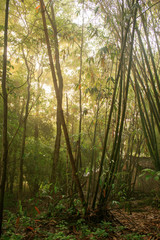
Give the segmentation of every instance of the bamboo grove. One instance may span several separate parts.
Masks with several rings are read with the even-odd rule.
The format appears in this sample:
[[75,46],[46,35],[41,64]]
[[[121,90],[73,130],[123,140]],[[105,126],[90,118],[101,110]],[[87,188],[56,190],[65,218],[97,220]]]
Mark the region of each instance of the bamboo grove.
[[160,171],[160,96],[159,63],[160,59],[159,32],[159,17],[160,1],[128,0],[108,0],[91,0],[37,1],[3,0],[0,4],[0,43],[1,47],[0,66],[1,89],[0,96],[0,133],[1,146],[0,177],[1,181],[0,190],[0,227],[2,224],[5,192],[17,193],[18,199],[22,199],[26,192],[33,194],[38,193],[43,186],[48,185],[51,193],[59,191],[68,196],[71,205],[77,197],[86,213],[97,208],[101,209],[106,208],[109,200],[114,197],[118,189],[125,188],[127,196],[131,196],[135,189],[138,173],[138,157],[143,156],[149,156],[156,171]]

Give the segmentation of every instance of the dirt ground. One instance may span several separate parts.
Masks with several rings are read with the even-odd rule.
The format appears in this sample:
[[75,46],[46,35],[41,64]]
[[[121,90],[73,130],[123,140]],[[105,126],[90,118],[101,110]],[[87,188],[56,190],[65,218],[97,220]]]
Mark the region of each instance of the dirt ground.
[[[138,212],[127,213],[124,209],[119,209],[113,210],[111,211],[115,218],[127,229],[123,230],[126,232],[135,232],[140,234],[143,235],[149,235],[146,237],[144,236],[143,239],[151,240],[158,239],[156,240],[160,239],[160,210],[158,209],[147,206],[147,207],[140,208]],[[119,236],[120,238],[118,239],[123,239],[122,235],[123,233],[122,231]]]

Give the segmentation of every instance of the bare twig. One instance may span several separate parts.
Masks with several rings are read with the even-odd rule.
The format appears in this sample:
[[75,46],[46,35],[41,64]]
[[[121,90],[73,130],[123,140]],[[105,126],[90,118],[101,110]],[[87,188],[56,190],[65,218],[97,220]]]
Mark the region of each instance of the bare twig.
[[21,85],[17,87],[15,87],[10,90],[8,94],[10,94],[16,89],[18,89],[24,86],[27,82],[27,81]]

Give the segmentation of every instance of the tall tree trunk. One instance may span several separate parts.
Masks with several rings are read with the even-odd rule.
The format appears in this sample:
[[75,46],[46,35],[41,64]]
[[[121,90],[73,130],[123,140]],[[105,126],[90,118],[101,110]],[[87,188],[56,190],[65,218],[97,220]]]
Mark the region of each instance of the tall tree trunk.
[[[68,156],[68,152],[66,152],[66,192],[68,196],[69,194],[69,164],[68,159],[69,161]],[[66,119],[67,129],[69,125],[69,112],[68,101],[68,97],[66,93]]]
[[[101,88],[99,92],[98,91],[97,104],[97,108],[95,121],[94,132],[93,140],[92,145],[92,149],[91,158],[89,174],[89,180],[87,192],[87,198],[86,207],[86,211],[87,213],[87,209],[89,204],[89,197],[92,181],[93,183],[92,179],[93,167],[95,159],[95,146],[96,142],[97,130],[98,119],[99,111],[100,107],[99,106],[101,91]],[[96,169],[93,170],[96,171]]]
[[[10,191],[12,194],[13,190],[15,177],[16,168],[17,160],[17,154],[18,148],[16,148],[13,155],[12,165],[13,165],[11,169],[10,182]],[[15,136],[16,137],[20,127],[22,124],[22,120],[24,111],[25,103],[23,99],[22,107],[19,119],[19,124],[17,129],[8,145],[8,150],[10,150],[10,146],[11,147],[14,140],[15,140]],[[20,107],[19,105],[18,108]]]
[[154,76],[149,62],[148,55],[145,50],[144,44],[142,39],[141,36],[140,30],[139,30],[137,26],[136,30],[138,37],[139,43],[144,56],[145,61],[147,66],[148,72],[149,77],[150,75],[150,79],[154,94],[158,109],[159,113],[160,111],[160,105],[159,94],[155,84]]
[[[155,99],[152,94],[151,88],[150,88],[148,83],[147,72],[144,71],[144,74],[141,70],[141,73],[143,77],[143,79],[140,74],[140,73],[137,68],[135,64],[133,64],[133,75],[135,76],[136,73],[136,77],[137,76],[140,83],[144,91],[149,104],[152,110],[153,115],[155,120],[155,122],[158,128],[159,133],[160,131],[160,116],[157,105],[156,104]],[[136,57],[136,62],[137,60],[139,67],[140,65],[139,61]]]
[[81,34],[81,38],[80,55],[80,64],[79,81],[79,130],[78,135],[77,150],[77,154],[76,158],[77,170],[80,167],[82,167],[81,154],[81,139],[82,123],[82,92],[81,88],[82,76],[82,63],[83,53],[84,37],[84,0],[83,0],[82,15],[82,23]]
[[154,75],[157,83],[157,87],[160,93],[160,81],[157,70],[155,63],[153,54],[150,42],[149,35],[147,31],[147,28],[146,28],[144,15],[142,13],[141,8],[139,8],[140,10],[141,18],[143,26],[144,31],[146,38],[149,51],[149,55],[150,55],[153,68],[154,72]]
[[60,110],[61,117],[61,121],[65,138],[69,156],[72,167],[73,172],[75,181],[76,183],[82,205],[84,206],[86,205],[84,195],[82,189],[77,172],[76,166],[75,165],[75,161],[73,157],[71,146],[69,138],[68,132],[65,121],[62,107],[60,95],[59,89],[57,83],[57,78],[55,72],[55,68],[53,62],[52,53],[48,33],[46,21],[45,12],[45,6],[43,0],[40,0],[41,10],[43,24],[46,41],[48,53],[50,65],[52,77],[56,95],[58,106],[58,107]]
[[16,148],[14,151],[12,158],[12,166],[10,176],[10,185],[9,190],[12,194],[13,192],[13,190],[15,178],[16,165],[17,161],[17,153],[18,149]]
[[[37,168],[39,152],[39,99],[36,103],[36,115],[35,119],[34,134],[35,149],[34,150],[34,173],[33,180],[34,178],[33,188],[33,192],[35,195],[38,191],[40,186],[39,183],[39,182],[36,175],[37,173]],[[43,72],[42,71],[38,77],[37,82],[37,99],[39,98],[40,94],[40,78]]]
[[24,49],[23,50],[23,55],[25,62],[27,70],[27,98],[25,110],[25,114],[23,124],[23,130],[22,143],[20,159],[20,168],[19,185],[19,199],[22,199],[23,183],[23,172],[24,158],[25,148],[26,136],[26,132],[27,122],[29,111],[30,94],[30,69],[28,65],[27,57],[25,56]]
[[127,36],[129,31],[130,23],[130,18],[127,23],[126,31],[125,33],[123,45],[121,53],[121,56],[119,64],[117,76],[115,82],[114,91],[113,93],[111,106],[108,120],[107,127],[105,132],[105,136],[103,146],[102,154],[101,159],[99,172],[98,177],[95,193],[92,205],[93,210],[95,207],[96,201],[99,188],[100,179],[102,172],[103,165],[106,152],[106,147],[108,139],[109,132],[110,128],[111,121],[113,110],[113,109],[115,102],[116,93],[118,84],[121,71],[123,60],[124,51],[126,46]]
[[[100,207],[103,207],[109,196],[114,177],[113,175],[115,171],[116,166],[119,156],[119,152],[121,141],[122,134],[124,122],[126,110],[128,94],[129,84],[130,76],[132,61],[132,57],[134,40],[135,28],[137,11],[137,7],[135,8],[133,25],[131,39],[131,45],[130,50],[128,67],[127,78],[125,89],[125,96],[123,100],[123,109],[122,113],[120,126],[119,130],[119,134],[115,148],[113,153],[112,154],[111,161],[112,159],[114,160],[112,165],[111,168],[110,176],[105,178],[104,185],[102,189],[100,198],[99,203]],[[138,4],[138,0],[136,0],[136,4]],[[105,191],[105,194],[102,193],[104,193],[103,190]],[[134,0],[133,3],[134,5]]]
[[137,96],[140,113],[142,125],[148,148],[151,156],[153,157],[155,163],[155,167],[158,172],[160,169],[160,160],[159,153],[156,136],[155,129],[155,123],[153,119],[153,116],[151,106],[150,107],[150,118],[149,116],[145,102],[141,92],[141,90],[138,83],[135,75],[134,77],[135,79],[136,94]]
[[8,149],[8,137],[7,133],[8,117],[8,97],[6,85],[6,81],[7,65],[7,50],[8,32],[8,26],[9,8],[9,0],[6,0],[5,20],[4,39],[4,46],[3,65],[2,84],[3,103],[3,123],[2,142],[3,146],[2,151],[2,176],[1,180],[0,205],[0,238],[2,234],[2,229],[3,213],[4,199],[5,189],[6,177],[7,167]]
[[[57,29],[55,15],[53,5],[51,5],[51,10],[52,18],[51,20],[47,11],[47,14],[48,16],[52,26],[54,33],[54,45],[56,65],[56,70],[58,78],[58,82],[59,86],[58,85],[59,90],[60,102],[62,106],[63,90],[63,79],[60,65],[59,54],[59,47],[57,33]],[[53,155],[53,161],[51,177],[51,182],[54,184],[56,180],[56,171],[57,165],[59,158],[60,145],[61,137],[61,116],[60,109],[58,103],[57,104],[57,118],[56,122],[57,128],[56,134],[55,147]]]

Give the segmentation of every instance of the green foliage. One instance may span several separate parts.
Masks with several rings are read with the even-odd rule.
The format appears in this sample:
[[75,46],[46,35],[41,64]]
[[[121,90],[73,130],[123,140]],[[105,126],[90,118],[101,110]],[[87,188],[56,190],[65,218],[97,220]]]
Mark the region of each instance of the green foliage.
[[[49,218],[48,219],[47,215],[42,214],[38,216],[33,216],[29,217],[26,215],[22,215],[18,218],[16,213],[12,213],[9,211],[5,211],[5,220],[3,226],[4,233],[2,236],[2,240],[11,239],[22,239],[29,237],[29,231],[33,231],[34,235],[34,239],[39,239],[40,234],[44,239],[49,240],[53,239],[62,240],[60,239],[67,240],[74,240],[79,239],[83,239],[88,238],[93,240],[104,239],[110,238],[110,233],[112,237],[115,232],[115,234],[124,230],[124,226],[113,226],[111,222],[102,221],[102,222],[95,224],[92,222],[88,222],[83,218],[77,218],[77,220],[73,219],[72,218],[74,214],[69,215],[70,217],[65,220],[61,220],[57,218],[55,222],[55,217]],[[135,239],[140,240],[147,236],[136,233],[127,234],[122,235],[124,239],[128,240],[131,239]],[[54,226],[46,231],[43,226],[49,226],[49,225]],[[62,207],[59,205],[60,209]],[[71,231],[72,228],[72,233]]]
[[131,239],[138,240],[143,240],[144,238],[145,236],[146,238],[146,235],[142,235],[135,233],[131,233],[133,234],[128,234],[123,238],[127,240],[133,240]]
[[26,141],[26,152],[27,154],[25,156],[25,171],[26,179],[32,192],[36,193],[37,192],[38,192],[40,185],[41,185],[47,188],[47,185],[44,186],[44,183],[49,181],[50,171],[50,165],[51,153],[52,149],[41,141],[38,141],[37,144],[33,138],[28,138]]
[[77,239],[73,236],[72,235],[66,236],[64,232],[62,231],[58,231],[60,232],[57,232],[53,234],[51,233],[47,235],[50,235],[46,238],[44,239],[49,240],[53,240],[51,239],[56,240],[62,240],[60,239],[65,240],[71,240],[69,239],[74,240],[75,240]]
[[[54,186],[49,183],[53,161],[53,156],[56,134],[56,115],[57,107],[55,94],[53,90],[49,63],[46,48],[46,44],[41,17],[41,11],[37,7],[39,3],[28,0],[12,2],[10,6],[8,41],[7,81],[8,101],[8,134],[9,142],[13,139],[9,152],[8,163],[8,177],[6,187],[8,191],[13,179],[14,184],[13,191],[17,192],[19,181],[19,161],[22,143],[23,123],[24,119],[23,104],[25,109],[27,91],[25,82],[29,76],[31,87],[31,101],[29,107],[29,114],[27,122],[25,153],[23,157],[24,163],[24,184],[27,196],[30,192],[41,199],[33,198],[30,203],[37,206],[45,202],[47,210],[51,216],[63,216],[64,213],[79,216],[83,211],[79,197],[74,195],[74,190],[77,191],[74,181],[63,133],[61,141],[60,157],[56,167],[56,182]],[[104,135],[109,117],[109,113],[118,73],[118,67],[121,57],[121,52],[125,34],[127,21],[133,16],[132,11],[138,6],[134,4],[131,9],[127,6],[121,7],[119,1],[101,1],[100,5],[95,1],[86,1],[83,12],[83,0],[75,1],[63,0],[65,1],[54,1],[55,14],[58,33],[60,64],[64,81],[63,86],[64,90],[63,97],[63,110],[75,160],[77,153],[77,144],[79,125],[79,92],[81,88],[82,98],[82,112],[81,153],[82,169],[77,162],[79,176],[85,193],[87,182],[87,177],[91,159],[91,155],[94,149],[94,167],[97,172],[93,178],[95,186],[104,144]],[[129,168],[134,166],[135,171],[139,161],[132,163],[125,172],[121,169],[125,164],[129,164],[127,157],[131,155],[148,155],[146,144],[144,139],[148,139],[152,148],[150,152],[154,153],[158,165],[158,154],[160,142],[159,133],[159,121],[155,128],[156,118],[159,120],[158,104],[155,93],[159,90],[155,72],[158,71],[159,56],[158,34],[157,9],[153,8],[143,14],[150,42],[149,46],[147,42],[140,11],[137,20],[136,30],[141,26],[141,35],[145,50],[142,54],[143,45],[136,39],[133,45],[136,52],[136,57],[132,59],[132,70],[128,92],[128,100],[120,146],[118,153],[119,161],[112,172],[119,171],[119,175],[112,175],[115,181],[111,184],[112,206],[123,204],[128,211],[130,207],[129,188],[129,182],[125,181],[130,174]],[[130,34],[132,25],[130,23],[123,61],[120,67],[122,82],[122,87],[118,84],[111,119],[104,163],[102,167],[103,172],[99,182],[102,189],[105,177],[110,174],[109,168],[114,164],[110,161],[112,147],[114,146],[116,130],[119,115],[118,108],[123,109],[126,101],[126,84],[131,35]],[[82,237],[89,237],[93,239],[107,238],[110,231],[117,231],[108,223],[104,222],[93,231],[85,221],[81,219],[75,224],[77,230],[82,232]],[[7,220],[4,224],[4,228],[7,232],[6,239],[21,239],[21,235],[17,235],[14,227],[16,220],[16,216],[8,214]],[[56,226],[60,229],[55,233],[49,233],[47,239],[75,239],[66,233],[67,224],[62,223]],[[33,223],[24,210],[23,204],[20,200],[17,205],[21,223],[25,226]],[[5,0],[0,0],[0,46],[3,47],[3,40]],[[160,183],[160,171],[146,169],[142,171],[141,177],[145,176],[146,180],[153,179]],[[47,27],[55,66],[59,64],[54,60],[55,51],[54,47],[55,41],[51,24],[46,14]],[[0,142],[2,142],[3,112],[3,99],[0,95]],[[97,118],[97,125],[96,140],[93,147],[93,136],[97,106],[99,100],[99,114]],[[0,49],[0,80],[2,79],[3,53]],[[145,112],[144,121],[148,137],[146,138],[140,120]],[[22,50],[22,46],[28,61],[29,75]],[[82,67],[82,83],[78,84],[81,63]],[[46,2],[46,9],[52,18],[50,4]],[[132,234],[128,239],[137,239],[142,236]],[[84,31],[82,40],[82,17],[84,13]],[[5,208],[12,207],[5,198]],[[82,44],[82,64],[80,61],[80,50]],[[159,208],[159,196],[154,202]],[[151,59],[150,45],[154,55],[153,60]],[[44,88],[44,84],[51,90],[51,94]],[[33,205],[32,216],[37,214]],[[151,6],[149,1],[144,7]],[[145,52],[148,57],[148,65],[145,56]],[[72,205],[68,210],[65,205]],[[4,151],[1,145],[0,154]],[[63,195],[69,197],[66,201]],[[64,99],[67,94],[68,102]],[[136,90],[136,80],[138,89]],[[119,127],[117,136],[119,136]],[[89,199],[91,203],[93,199]]]
[[19,240],[24,239],[24,236],[22,235],[13,233],[13,234],[8,232],[7,233],[3,235],[1,239],[4,240],[11,240],[9,239],[15,240]]
[[4,234],[3,234],[1,239],[3,240],[7,240],[11,239],[15,240],[24,239],[24,236],[18,232],[18,229],[22,224],[23,228],[27,227],[31,225],[33,226],[34,222],[31,218],[26,216],[22,215],[23,213],[21,209],[20,208],[21,214],[21,216],[20,217],[15,214],[10,212],[11,211],[5,211],[5,219],[3,223],[3,228]]
[[22,204],[20,199],[19,201],[19,205],[18,203],[19,207],[19,215],[22,216],[24,215]]
[[151,169],[143,169],[141,175],[138,177],[142,177],[145,176],[145,179],[148,180],[152,178],[158,182],[160,181],[160,171],[158,171]]
[[60,202],[56,205],[55,210],[58,212],[63,212],[64,209],[66,209],[65,204],[64,206],[63,201],[58,201]]
[[51,190],[51,188],[52,184],[50,183],[43,183],[45,182],[41,183],[39,190],[40,197],[41,196],[43,197],[50,196]]
[[81,230],[81,238],[83,239],[85,237],[89,236],[91,234],[91,230],[89,228],[86,224],[82,224],[84,225],[81,225],[80,232]]
[[107,238],[108,236],[108,234],[105,230],[105,229],[96,228],[98,229],[94,232],[93,233],[94,236],[102,238],[100,237],[104,238]]

